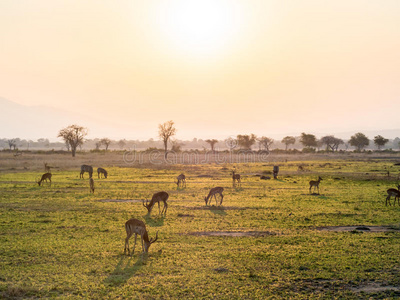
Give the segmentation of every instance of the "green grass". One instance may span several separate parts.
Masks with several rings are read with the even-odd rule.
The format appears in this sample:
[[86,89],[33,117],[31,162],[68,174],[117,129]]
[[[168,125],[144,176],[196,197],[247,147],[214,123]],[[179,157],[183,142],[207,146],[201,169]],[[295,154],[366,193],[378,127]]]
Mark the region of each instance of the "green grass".
[[[359,292],[351,289],[371,285],[400,287],[400,206],[385,207],[386,189],[396,187],[397,180],[385,177],[385,168],[392,164],[387,161],[350,161],[335,160],[301,162],[308,171],[298,173],[297,168],[300,163],[280,163],[280,174],[278,180],[261,180],[255,175],[272,170],[273,164],[235,164],[237,171],[243,176],[241,188],[233,188],[230,175],[233,165],[198,165],[170,166],[166,169],[107,168],[110,175],[108,179],[95,179],[96,191],[94,195],[89,193],[88,179],[79,179],[79,171],[54,171],[52,186],[38,186],[35,182],[39,172],[25,172],[1,173],[0,181],[0,298],[121,299],[164,299],[189,298],[248,299],[283,298],[313,299],[352,298],[395,298],[400,296],[400,291],[390,290]],[[159,240],[150,247],[149,255],[142,255],[140,242],[132,258],[123,254],[125,233],[124,222],[134,217],[145,221],[151,238],[158,232]],[[98,200],[115,199],[150,199],[152,194],[163,189],[170,194],[167,217],[159,217],[157,206],[149,217],[140,202],[104,202]],[[319,231],[318,226],[387,225],[395,230],[387,232],[339,232]],[[190,234],[204,231],[269,231],[270,235],[242,237],[199,236]],[[205,207],[204,199],[210,187],[225,186],[223,208]],[[322,178],[320,195],[309,195],[308,182],[317,179],[319,174]],[[173,180],[183,171],[187,177],[187,188],[178,190]]]

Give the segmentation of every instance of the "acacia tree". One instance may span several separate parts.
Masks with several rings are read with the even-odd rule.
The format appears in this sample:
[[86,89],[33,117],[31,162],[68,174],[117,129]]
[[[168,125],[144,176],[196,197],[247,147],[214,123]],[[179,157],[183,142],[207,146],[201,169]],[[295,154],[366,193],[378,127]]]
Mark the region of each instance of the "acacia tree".
[[218,140],[214,139],[208,139],[204,141],[209,144],[211,148],[211,151],[214,152],[215,144],[218,143]]
[[318,146],[317,145],[317,140],[315,135],[311,134],[307,134],[303,132],[301,135],[300,140],[300,142],[304,145],[302,146],[309,148]]
[[352,146],[357,148],[357,151],[361,151],[362,150],[367,146],[369,145],[369,139],[364,134],[359,132],[352,136],[351,137],[349,141],[349,144]]
[[126,143],[125,140],[119,140],[118,143],[117,143],[121,150],[125,147]]
[[251,147],[255,144],[256,140],[256,135],[252,134],[250,135],[237,135],[237,142],[241,149],[246,150],[251,150]]
[[336,151],[338,150],[339,145],[344,144],[343,140],[335,137],[332,135],[328,135],[330,136],[325,136],[320,139],[322,140],[320,140],[322,144],[326,144],[326,150],[329,151],[329,150]]
[[374,137],[374,143],[378,148],[378,150],[381,150],[382,147],[386,145],[389,141],[389,140],[385,138],[380,135]]
[[168,142],[170,138],[176,134],[176,128],[174,127],[174,123],[171,119],[170,121],[166,122],[163,124],[159,124],[159,138],[163,141],[165,153],[165,158],[167,158],[168,150]]
[[10,139],[7,141],[10,149],[11,151],[12,147],[15,151],[17,144],[17,139]]
[[105,146],[105,150],[107,151],[109,146],[110,145],[112,141],[108,138],[104,138],[100,140],[100,143]]
[[77,147],[81,146],[83,144],[85,136],[86,136],[88,132],[87,128],[77,125],[71,125],[67,127],[60,130],[58,136],[56,137],[61,137],[65,142],[68,146],[69,144],[72,153],[72,157],[75,157]]
[[266,137],[262,136],[264,137],[259,138],[258,140],[260,144],[260,146],[265,147],[263,148],[267,151],[269,151],[269,147],[274,143],[274,140],[272,138]]
[[284,149],[287,151],[289,145],[291,144],[295,144],[296,140],[296,138],[292,136],[287,136],[283,138],[281,142],[285,144],[286,148]]

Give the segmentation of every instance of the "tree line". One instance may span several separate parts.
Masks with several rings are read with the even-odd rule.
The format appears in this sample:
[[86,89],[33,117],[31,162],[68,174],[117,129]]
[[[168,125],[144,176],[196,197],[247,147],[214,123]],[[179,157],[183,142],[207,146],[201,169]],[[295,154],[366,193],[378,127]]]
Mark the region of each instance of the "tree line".
[[[212,138],[204,140],[195,138],[193,141],[180,141],[174,138],[176,134],[177,130],[173,121],[168,121],[162,124],[159,124],[158,129],[159,142],[150,139],[149,141],[130,141],[124,140],[114,141],[109,138],[105,138],[90,140],[85,140],[88,133],[88,129],[79,125],[71,125],[61,129],[57,136],[62,139],[66,149],[75,156],[77,150],[82,148],[84,143],[91,143],[95,150],[108,150],[110,145],[114,145],[123,150],[127,147],[138,145],[149,148],[157,148],[161,144],[165,153],[165,158],[170,151],[177,152],[181,151],[183,146],[197,148],[202,147],[205,151],[208,149],[214,152],[219,144],[218,150],[227,149],[230,151],[271,151],[273,146],[277,149],[283,146],[286,152],[291,149],[295,145],[301,145],[303,152],[313,152],[323,150],[329,152],[335,152],[339,151],[339,146],[349,151],[349,147],[354,147],[356,151],[363,151],[373,143],[378,151],[382,150],[389,142],[390,140],[380,135],[375,136],[371,141],[365,134],[359,132],[351,136],[349,140],[345,141],[332,135],[324,136],[318,139],[315,135],[303,132],[300,136],[286,136],[280,140],[275,140],[269,137],[263,136],[259,137],[254,134],[239,134],[235,137],[230,137],[224,140],[212,139]],[[10,150],[16,150],[18,146],[23,144],[23,140],[17,139],[1,139],[0,144],[3,148],[7,145]],[[48,139],[39,139],[37,142],[29,141],[27,145],[39,144],[48,148],[57,143],[50,143]],[[400,138],[396,137],[392,142],[392,148],[400,149]]]

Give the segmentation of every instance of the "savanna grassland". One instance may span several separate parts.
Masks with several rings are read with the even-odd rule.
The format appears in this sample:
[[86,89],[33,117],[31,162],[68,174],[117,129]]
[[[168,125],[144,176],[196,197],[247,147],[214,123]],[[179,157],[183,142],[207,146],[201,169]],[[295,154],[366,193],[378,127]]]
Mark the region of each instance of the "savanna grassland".
[[[266,162],[153,165],[125,165],[120,154],[79,154],[73,159],[67,154],[24,154],[19,158],[7,153],[0,153],[0,298],[11,299],[43,298],[72,299],[194,299],[202,298],[231,299],[325,299],[400,298],[400,206],[385,206],[386,189],[396,187],[400,166],[394,166],[400,157],[343,156],[289,157],[278,161],[272,157]],[[141,254],[141,244],[137,243],[135,252],[131,257],[124,255],[125,223],[130,217],[144,220],[151,238],[158,232],[158,241],[151,246],[148,255]],[[149,216],[141,201],[159,190],[170,193],[167,216],[159,216],[157,206]],[[94,194],[89,193],[88,175],[79,180],[79,167],[82,162],[92,164],[94,168],[105,167],[109,173],[108,179],[100,179],[94,174],[96,190]],[[210,188],[220,186],[225,188],[223,206],[205,206],[204,199]],[[44,172],[43,164],[46,160],[52,167],[53,183],[40,186],[34,181]],[[309,180],[315,180],[322,176],[319,195],[309,194]],[[274,164],[281,166],[278,180],[261,180],[259,175],[270,176]],[[173,180],[182,172],[187,176],[187,188],[178,189]],[[233,169],[242,175],[242,187],[232,187],[231,173]],[[297,170],[301,164],[305,171]]]

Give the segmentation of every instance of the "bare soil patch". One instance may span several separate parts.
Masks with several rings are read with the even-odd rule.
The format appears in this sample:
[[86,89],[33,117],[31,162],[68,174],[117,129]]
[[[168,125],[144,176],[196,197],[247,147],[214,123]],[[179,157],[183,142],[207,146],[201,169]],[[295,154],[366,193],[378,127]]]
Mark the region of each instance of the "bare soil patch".
[[376,283],[372,283],[372,282],[365,285],[363,285],[355,287],[350,288],[351,291],[356,292],[375,293],[379,292],[392,291],[400,292],[400,287],[392,286],[386,286]]
[[112,202],[121,203],[125,203],[129,202],[136,203],[142,202],[142,200],[138,199],[100,199],[102,200],[97,200],[95,201],[102,202]]
[[251,207],[240,207],[230,206],[232,207],[226,206],[216,206],[212,205],[214,206],[205,206],[189,207],[185,207],[186,209],[195,210],[216,210],[220,211],[231,210],[240,210],[251,209],[255,209]]
[[389,226],[372,226],[356,225],[354,226],[334,226],[318,227],[317,230],[323,231],[344,232],[358,231],[359,232],[385,232],[394,231],[398,231],[400,230]]
[[267,231],[204,231],[200,232],[193,232],[189,233],[189,235],[200,236],[215,236],[219,237],[223,236],[228,237],[258,237],[273,236],[278,234],[278,233]]

